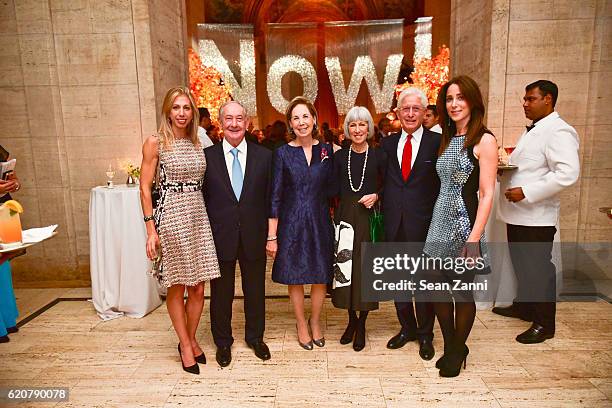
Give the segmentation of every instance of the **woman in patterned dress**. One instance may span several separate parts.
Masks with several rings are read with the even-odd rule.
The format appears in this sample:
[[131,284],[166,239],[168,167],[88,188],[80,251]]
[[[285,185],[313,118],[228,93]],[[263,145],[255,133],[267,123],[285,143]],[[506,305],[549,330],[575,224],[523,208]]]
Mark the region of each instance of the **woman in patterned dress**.
[[[220,276],[214,243],[201,189],[206,167],[205,157],[197,134],[199,119],[195,103],[188,89],[179,87],[169,89],[164,99],[158,134],[148,137],[143,146],[143,159],[141,167],[141,200],[147,232],[146,254],[152,261],[161,255],[161,261],[155,269],[155,275],[161,285],[167,288],[166,304],[174,328],[179,339],[178,349],[183,369],[194,374],[199,374],[199,363],[206,363],[205,356],[195,337],[204,304],[204,282]],[[157,167],[159,172],[160,198],[154,213],[151,195],[151,188]],[[184,303],[184,291],[188,292],[188,298]]]
[[[272,273],[272,281],[279,283],[286,284],[294,311],[299,344],[303,349],[313,350],[313,343],[319,347],[324,347],[325,341],[320,322],[320,316],[326,294],[327,286],[332,281],[333,228],[329,211],[328,198],[332,191],[331,183],[333,171],[332,157],[333,151],[331,145],[318,141],[317,120],[317,113],[313,104],[304,97],[296,97],[289,104],[286,111],[286,118],[293,139],[288,143],[276,149],[273,156],[273,174],[268,242],[266,248],[268,254],[275,258]],[[311,318],[306,320],[304,314],[304,287],[307,283],[311,285]]]
[[[443,129],[436,169],[441,182],[440,192],[436,202],[424,249],[427,256],[444,259],[448,258],[480,259],[482,267],[465,270],[458,268],[448,270],[440,268],[430,276],[430,280],[453,285],[456,280],[466,283],[472,283],[476,274],[489,271],[484,232],[492,205],[497,167],[497,145],[494,137],[484,124],[485,109],[480,91],[475,81],[468,76],[459,76],[452,79],[441,88],[437,101],[437,107]],[[444,354],[436,363],[440,376],[447,377],[457,376],[469,353],[466,342],[474,322],[476,310],[472,290],[463,291],[453,290],[453,293],[442,291],[435,294],[434,310],[440,325],[444,340]]]

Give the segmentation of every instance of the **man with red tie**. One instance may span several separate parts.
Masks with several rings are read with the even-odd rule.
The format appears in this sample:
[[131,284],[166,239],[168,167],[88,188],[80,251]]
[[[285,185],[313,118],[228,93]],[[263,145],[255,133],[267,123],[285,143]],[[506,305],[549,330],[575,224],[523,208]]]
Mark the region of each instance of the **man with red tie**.
[[[381,140],[381,146],[389,158],[385,178],[382,201],[385,227],[385,237],[387,242],[405,242],[420,243],[421,250],[426,238],[434,207],[439,192],[440,184],[435,167],[441,138],[440,134],[425,129],[422,125],[428,101],[426,96],[420,89],[411,87],[402,91],[398,98],[397,113],[402,127],[401,131]],[[424,360],[431,360],[435,353],[432,342],[435,317],[432,304],[428,302],[396,301],[395,305],[401,328],[400,332],[388,341],[387,348],[394,349],[402,347],[409,341],[418,340],[420,348],[419,353]]]

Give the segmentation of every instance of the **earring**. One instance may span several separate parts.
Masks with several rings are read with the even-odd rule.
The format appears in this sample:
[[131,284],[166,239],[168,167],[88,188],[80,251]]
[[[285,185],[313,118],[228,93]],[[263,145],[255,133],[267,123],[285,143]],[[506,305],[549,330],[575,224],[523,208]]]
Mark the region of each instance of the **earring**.
[[317,131],[317,125],[316,122],[313,126],[313,133]]

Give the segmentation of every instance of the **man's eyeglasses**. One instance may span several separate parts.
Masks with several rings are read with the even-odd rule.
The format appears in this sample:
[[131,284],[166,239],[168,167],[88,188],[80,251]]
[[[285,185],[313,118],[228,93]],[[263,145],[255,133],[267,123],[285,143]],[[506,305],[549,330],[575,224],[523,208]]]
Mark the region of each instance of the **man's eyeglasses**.
[[409,107],[404,107],[400,109],[398,109],[399,112],[403,114],[408,114],[412,112],[412,113],[417,114],[424,111],[426,109],[420,106],[407,106]]

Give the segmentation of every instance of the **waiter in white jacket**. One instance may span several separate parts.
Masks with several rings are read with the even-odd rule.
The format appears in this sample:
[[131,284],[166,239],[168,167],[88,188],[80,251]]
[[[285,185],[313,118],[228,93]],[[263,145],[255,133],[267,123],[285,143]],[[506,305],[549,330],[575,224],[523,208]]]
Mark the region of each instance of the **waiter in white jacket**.
[[511,257],[518,284],[518,293],[511,307],[493,307],[493,313],[533,322],[531,328],[515,337],[518,342],[526,344],[539,343],[553,337],[555,332],[556,294],[556,276],[555,267],[551,260],[551,252],[559,214],[560,201],[559,192],[577,182],[580,170],[579,155],[579,140],[576,130],[565,122],[554,109],[558,94],[558,88],[552,81],[540,80],[526,86],[523,106],[526,117],[534,122],[522,135],[509,158],[509,164],[516,165],[519,169],[503,172],[500,178],[500,191],[504,192],[498,207],[498,217],[507,224],[507,235]]

